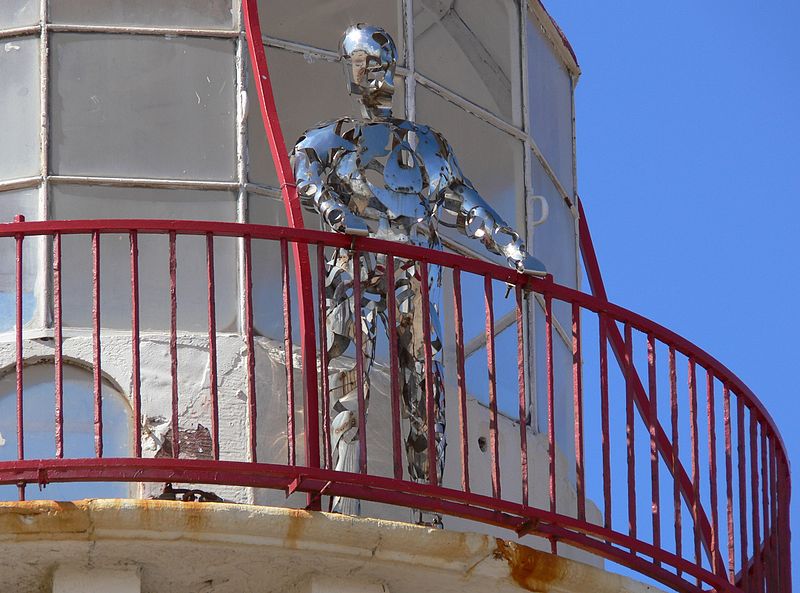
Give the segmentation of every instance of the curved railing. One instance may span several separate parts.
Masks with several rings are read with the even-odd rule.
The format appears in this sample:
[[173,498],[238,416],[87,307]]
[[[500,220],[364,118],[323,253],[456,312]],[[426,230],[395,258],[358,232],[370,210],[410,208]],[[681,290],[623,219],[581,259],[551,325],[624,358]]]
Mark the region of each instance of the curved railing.
[[[17,484],[23,497],[26,484],[78,481],[173,482],[254,487],[307,493],[309,508],[320,508],[332,495],[433,512],[509,529],[521,537],[543,537],[555,554],[575,547],[620,564],[679,591],[790,591],[789,508],[790,484],[786,451],[772,419],[752,392],[734,374],[707,353],[662,326],[605,300],[489,263],[409,245],[309,230],[232,223],[140,220],[20,222],[0,225],[0,241],[16,247],[16,269],[0,271],[17,279],[12,372],[16,372],[17,458],[0,462],[0,484]],[[295,342],[291,308],[295,298],[288,253],[293,244],[311,252],[317,283],[314,308],[293,312],[323,340],[325,327],[324,260],[336,248],[377,255],[388,277],[397,266],[409,265],[424,279],[430,266],[442,266],[445,292],[439,313],[451,338],[446,347],[450,378],[446,391],[450,452],[443,484],[410,481],[403,459],[401,399],[396,354],[395,297],[387,293],[388,338],[383,338],[389,355],[372,369],[387,379],[389,429],[372,435],[364,390],[357,388],[359,417],[368,437],[360,440],[362,460],[360,473],[335,472],[330,429],[329,361],[324,349],[316,348],[320,380],[309,383],[294,362]],[[141,310],[149,302],[139,286],[143,271],[138,249],[155,235],[165,235],[163,261],[167,261],[169,298],[168,353],[171,388],[158,396],[170,400],[171,426],[180,426],[180,358],[184,356],[178,319],[183,300],[178,283],[183,241],[192,236],[204,246],[203,281],[207,286],[207,331],[193,334],[208,354],[208,389],[204,391],[212,449],[206,458],[181,458],[179,430],[172,430],[171,458],[143,453],[141,422],[134,422],[130,457],[103,457],[103,285],[101,245],[109,236],[130,246],[128,259],[112,263],[129,269],[130,396],[134,419],[142,419],[142,379],[150,370],[141,355]],[[25,457],[25,368],[30,341],[43,335],[23,326],[24,247],[37,236],[52,267],[44,307],[52,310],[55,454],[45,460]],[[63,394],[64,336],[64,261],[89,258],[91,273],[84,281],[91,287],[91,364],[94,375],[94,458],[69,459],[64,454]],[[240,341],[247,361],[240,389],[246,396],[244,430],[236,454],[220,436],[220,412],[233,404],[220,386],[216,303],[220,263],[214,254],[221,241],[236,241],[241,291],[239,331],[227,331]],[[262,310],[272,311],[284,328],[277,342],[286,362],[284,383],[265,386],[256,379],[256,344],[268,338],[257,335],[253,320]],[[274,282],[278,299],[254,299],[253,281],[261,275],[253,250],[265,244],[280,262]],[[283,403],[285,427],[267,443],[259,429],[259,404],[266,397]],[[65,239],[83,235],[84,252]],[[286,457],[277,464],[268,456],[272,447]],[[425,370],[430,373],[433,354],[425,348]],[[428,447],[431,468],[436,464],[436,447]],[[476,321],[482,329],[471,337]]]

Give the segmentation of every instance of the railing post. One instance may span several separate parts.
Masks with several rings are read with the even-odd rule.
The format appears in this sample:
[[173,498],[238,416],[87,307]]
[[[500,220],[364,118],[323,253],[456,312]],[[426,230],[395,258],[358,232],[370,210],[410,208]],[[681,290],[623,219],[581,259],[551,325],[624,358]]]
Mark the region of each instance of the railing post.
[[[269,145],[280,183],[289,225],[294,228],[304,228],[301,209],[274,99],[261,32],[257,0],[242,0],[247,42],[257,90],[257,94]],[[320,468],[318,380],[313,291],[308,250],[306,245],[301,246],[294,242],[292,246],[297,278],[298,304],[301,313],[300,320],[302,373],[304,382],[304,410],[306,453],[306,466],[314,468]],[[308,504],[313,511],[321,508],[319,497],[309,495]]]

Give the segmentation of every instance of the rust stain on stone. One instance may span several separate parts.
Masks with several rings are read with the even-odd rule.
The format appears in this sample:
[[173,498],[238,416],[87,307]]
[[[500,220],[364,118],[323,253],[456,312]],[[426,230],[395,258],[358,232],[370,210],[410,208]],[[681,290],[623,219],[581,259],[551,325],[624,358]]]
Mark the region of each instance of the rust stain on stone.
[[496,538],[497,547],[494,556],[498,559],[504,559],[508,564],[511,576],[518,585],[530,591],[545,593],[554,590],[553,584],[564,581],[566,570],[565,562],[558,557],[535,550],[526,546]]
[[311,514],[307,511],[298,509],[287,509],[288,513],[288,524],[285,538],[287,547],[292,548],[297,548],[297,542],[302,536],[309,519],[311,518]]

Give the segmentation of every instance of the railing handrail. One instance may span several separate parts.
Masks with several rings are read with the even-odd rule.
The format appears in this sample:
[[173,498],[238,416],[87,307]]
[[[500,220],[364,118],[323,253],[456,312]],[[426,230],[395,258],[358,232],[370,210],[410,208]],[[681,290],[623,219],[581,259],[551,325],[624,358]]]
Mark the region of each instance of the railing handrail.
[[757,412],[778,440],[782,454],[789,465],[786,445],[774,420],[759,399],[741,379],[719,360],[686,338],[650,319],[621,306],[593,295],[555,283],[551,275],[544,278],[529,276],[491,262],[484,261],[453,253],[385,240],[354,236],[311,229],[293,229],[288,227],[247,223],[188,220],[127,219],[74,220],[33,221],[0,223],[0,237],[83,234],[98,232],[102,234],[129,233],[164,234],[175,232],[185,235],[212,235],[239,238],[246,236],[256,239],[278,240],[285,239],[310,245],[323,244],[328,247],[352,248],[357,250],[390,255],[444,266],[479,275],[489,275],[496,280],[521,285],[525,289],[550,296],[555,299],[577,304],[582,307],[598,313],[602,312],[613,316],[616,320],[629,323],[644,333],[652,333],[663,342],[692,357],[699,366],[711,371],[747,400],[746,406]]

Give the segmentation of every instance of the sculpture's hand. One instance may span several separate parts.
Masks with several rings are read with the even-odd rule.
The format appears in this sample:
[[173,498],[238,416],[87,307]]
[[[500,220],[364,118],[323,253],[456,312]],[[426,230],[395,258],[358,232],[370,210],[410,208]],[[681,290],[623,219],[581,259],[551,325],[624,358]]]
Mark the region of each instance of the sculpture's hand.
[[341,233],[357,236],[368,236],[369,230],[364,221],[352,213],[348,208],[343,205],[330,202],[324,202],[320,210],[324,219],[334,231]]
[[514,265],[519,272],[530,275],[541,277],[547,276],[547,271],[543,263],[539,260],[526,252],[522,252],[521,258],[513,260]]
[[498,226],[493,233],[495,243],[503,254],[506,255],[509,265],[515,268],[518,272],[536,276],[545,276],[547,273],[545,266],[541,261],[529,254],[526,250],[526,246],[517,233],[507,226]]

